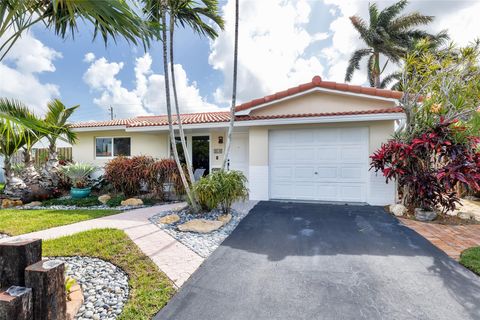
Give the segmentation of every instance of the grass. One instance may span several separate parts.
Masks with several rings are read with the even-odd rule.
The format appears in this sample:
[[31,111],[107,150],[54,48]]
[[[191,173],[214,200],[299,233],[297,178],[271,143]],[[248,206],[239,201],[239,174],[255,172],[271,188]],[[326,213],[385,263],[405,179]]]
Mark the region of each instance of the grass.
[[42,210],[23,210],[7,209],[5,210],[0,210],[0,233],[4,233],[13,236],[22,234],[74,223],[97,218],[114,214],[120,212],[116,210],[53,210],[48,209]]
[[119,319],[138,320],[151,319],[170,299],[175,292],[173,285],[166,275],[162,273],[152,261],[140,251],[140,249],[133,243],[123,231],[114,229],[96,229],[77,234],[43,242],[43,256],[88,256],[97,257],[110,262],[121,268],[128,274],[129,278],[130,296]]
[[474,247],[467,249],[461,253],[460,259],[460,263],[477,274],[480,275],[480,247]]

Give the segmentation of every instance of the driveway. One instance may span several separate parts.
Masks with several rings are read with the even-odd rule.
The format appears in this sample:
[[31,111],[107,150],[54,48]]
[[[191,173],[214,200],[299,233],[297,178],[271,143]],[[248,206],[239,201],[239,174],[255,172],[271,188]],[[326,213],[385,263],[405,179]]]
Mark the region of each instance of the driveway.
[[393,217],[385,213],[382,207],[271,202],[260,202],[236,229],[190,278],[155,319],[209,320],[214,319],[446,319],[480,319],[480,278],[464,268],[415,232],[403,226]]

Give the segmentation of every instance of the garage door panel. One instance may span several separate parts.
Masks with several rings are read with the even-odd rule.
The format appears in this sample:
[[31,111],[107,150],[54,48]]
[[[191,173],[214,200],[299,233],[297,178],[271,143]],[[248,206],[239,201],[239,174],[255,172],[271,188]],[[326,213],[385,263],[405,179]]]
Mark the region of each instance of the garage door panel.
[[270,197],[278,199],[290,199],[338,201],[365,202],[367,190],[368,156],[368,128],[314,128],[312,129],[290,130],[274,130],[270,132]]
[[315,167],[311,166],[312,167],[295,167],[294,170],[294,177],[295,181],[305,181],[305,180],[309,181],[313,180],[311,178],[315,173]]

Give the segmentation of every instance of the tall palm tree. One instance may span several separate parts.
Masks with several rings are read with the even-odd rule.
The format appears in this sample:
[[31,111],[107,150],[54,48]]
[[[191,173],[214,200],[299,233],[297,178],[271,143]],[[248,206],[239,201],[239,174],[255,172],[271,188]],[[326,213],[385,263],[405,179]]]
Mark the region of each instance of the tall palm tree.
[[43,124],[22,102],[12,99],[0,98],[0,153],[4,158],[4,164],[5,186],[4,193],[8,195],[22,197],[26,191],[27,187],[21,179],[14,177],[12,169],[12,156],[22,148],[28,145],[32,145],[34,140],[38,139],[38,134],[48,132]]
[[234,51],[234,62],[233,75],[232,98],[230,112],[230,118],[229,127],[227,135],[225,152],[224,159],[222,165],[222,170],[224,170],[226,166],[229,157],[231,145],[232,134],[234,126],[235,114],[236,97],[237,89],[237,77],[238,55],[238,39],[239,17],[239,0],[235,0],[235,28]]
[[60,139],[64,140],[70,143],[74,143],[77,140],[76,133],[71,130],[68,120],[74,112],[79,106],[75,106],[67,108],[60,100],[56,99],[47,104],[48,110],[44,118],[44,122],[48,130],[48,134],[45,136],[49,143],[48,150],[48,157],[43,170],[42,174],[46,181],[48,181],[50,186],[55,186],[58,182],[58,174],[59,164],[57,150],[57,140]]
[[186,143],[180,112],[176,83],[174,63],[174,33],[176,25],[179,24],[183,27],[188,26],[196,33],[200,35],[206,36],[211,39],[217,38],[218,34],[214,27],[210,26],[203,19],[211,21],[222,30],[224,26],[224,22],[218,11],[218,0],[201,0],[201,4],[193,0],[169,0],[169,15],[170,19],[169,24],[170,64],[170,68],[174,101],[176,110],[176,115],[181,143],[184,153],[187,170],[191,183],[194,183],[194,174],[190,155]]
[[92,24],[94,28],[93,37],[101,36],[106,44],[109,36],[115,41],[119,36],[135,44],[142,42],[144,46],[148,46],[152,35],[151,30],[131,5],[129,1],[121,0],[1,0],[0,4],[0,40],[0,62],[23,33],[36,24],[43,23],[47,29],[52,29],[60,38],[65,38],[70,34],[74,36],[78,27],[78,19]]
[[[382,88],[386,86],[398,76],[390,76],[381,81],[381,76],[389,62],[398,63],[407,53],[413,46],[416,41],[423,38],[441,42],[448,39],[448,35],[443,31],[435,35],[426,32],[415,27],[428,24],[433,21],[434,17],[424,15],[418,12],[414,12],[405,14],[401,14],[408,4],[408,0],[402,0],[380,11],[375,3],[369,4],[369,25],[360,16],[353,16],[349,18],[367,47],[355,51],[350,58],[345,77],[346,82],[351,81],[354,72],[360,68],[360,63],[362,59],[368,57],[367,63],[368,81],[372,87]],[[386,62],[381,67],[380,56],[382,54],[387,58]]]

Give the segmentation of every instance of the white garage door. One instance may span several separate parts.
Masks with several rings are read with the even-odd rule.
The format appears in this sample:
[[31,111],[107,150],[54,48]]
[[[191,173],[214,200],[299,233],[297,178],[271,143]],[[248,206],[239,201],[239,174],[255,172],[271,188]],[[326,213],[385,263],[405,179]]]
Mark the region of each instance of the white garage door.
[[269,135],[270,199],[289,199],[351,202],[366,202],[367,190],[368,162],[368,128],[326,128],[316,129],[280,130],[270,131]]

